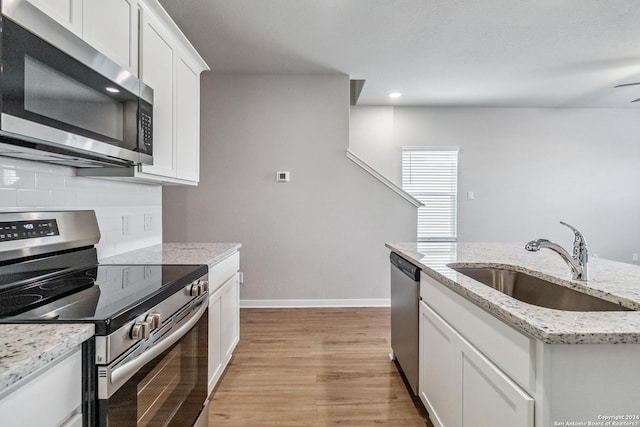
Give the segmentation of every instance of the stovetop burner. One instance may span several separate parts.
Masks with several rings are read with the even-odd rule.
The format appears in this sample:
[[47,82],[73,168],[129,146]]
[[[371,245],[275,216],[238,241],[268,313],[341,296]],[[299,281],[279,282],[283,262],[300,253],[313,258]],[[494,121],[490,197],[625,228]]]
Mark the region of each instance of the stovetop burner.
[[25,306],[32,306],[43,300],[44,296],[37,294],[20,294],[16,295],[12,295],[0,296],[0,315],[9,315],[16,314],[21,312]]
[[97,335],[110,333],[149,310],[166,299],[207,274],[207,266],[176,265],[99,265],[95,245],[101,239],[95,213],[91,211],[58,211],[54,212],[34,212],[0,213],[0,230],[15,230],[16,237],[0,234],[0,322],[89,322],[94,324]]
[[55,279],[44,283],[38,286],[38,288],[44,291],[54,291],[66,288],[77,290],[93,284],[94,279],[89,277],[81,277],[77,278]]
[[0,322],[31,322],[40,321],[91,322],[96,324],[96,334],[109,333],[147,309],[206,273],[206,266],[186,265],[96,265],[43,281],[23,285],[0,292]]

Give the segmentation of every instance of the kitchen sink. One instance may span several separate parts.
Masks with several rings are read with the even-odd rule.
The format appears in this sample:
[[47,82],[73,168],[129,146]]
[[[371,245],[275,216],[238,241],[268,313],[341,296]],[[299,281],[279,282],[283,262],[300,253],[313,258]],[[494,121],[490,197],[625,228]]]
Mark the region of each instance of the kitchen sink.
[[547,308],[570,311],[634,311],[630,309],[609,301],[574,290],[522,272],[505,269],[482,267],[457,267],[451,264],[449,267],[457,272],[495,289],[505,294],[523,302]]

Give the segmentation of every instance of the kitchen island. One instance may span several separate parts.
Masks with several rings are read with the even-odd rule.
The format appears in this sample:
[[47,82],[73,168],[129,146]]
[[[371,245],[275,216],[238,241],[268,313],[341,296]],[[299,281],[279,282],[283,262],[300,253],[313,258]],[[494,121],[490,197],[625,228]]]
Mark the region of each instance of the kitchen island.
[[[523,244],[387,243],[388,248],[422,268],[420,288],[420,396],[436,425],[448,427],[483,425],[541,427],[565,425],[640,425],[640,368],[640,267],[596,258],[590,261],[590,280],[586,282],[572,280],[569,268],[559,256],[551,251],[526,252]],[[515,299],[452,269],[472,266],[516,270],[608,301],[630,311],[585,312],[557,310],[532,305]]]

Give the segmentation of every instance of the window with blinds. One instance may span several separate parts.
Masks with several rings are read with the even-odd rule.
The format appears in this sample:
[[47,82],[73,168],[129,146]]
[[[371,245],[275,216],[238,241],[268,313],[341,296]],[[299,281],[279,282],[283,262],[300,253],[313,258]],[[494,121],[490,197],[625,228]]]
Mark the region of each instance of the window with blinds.
[[458,147],[405,147],[402,151],[402,188],[425,205],[418,209],[418,220],[417,241],[455,241],[457,237],[457,181]]

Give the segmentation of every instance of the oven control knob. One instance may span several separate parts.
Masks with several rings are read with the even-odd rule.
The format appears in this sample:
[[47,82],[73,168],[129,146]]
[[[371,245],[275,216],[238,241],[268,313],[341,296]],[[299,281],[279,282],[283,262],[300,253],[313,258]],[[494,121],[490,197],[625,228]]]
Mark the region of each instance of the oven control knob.
[[208,287],[208,283],[205,281],[197,281],[192,283],[189,287],[189,294],[192,296],[199,296],[203,294],[207,291]]
[[203,293],[207,292],[209,288],[208,281],[206,280],[199,280],[198,282],[202,289],[202,293]]
[[149,338],[151,330],[150,323],[146,321],[141,321],[135,323],[131,329],[130,334],[131,339],[140,340]]
[[199,296],[201,293],[200,288],[197,282],[195,282],[190,285],[189,286],[189,295],[192,296]]
[[151,332],[152,331],[159,328],[162,324],[162,320],[161,315],[160,313],[151,313],[146,317],[145,321],[149,324]]

